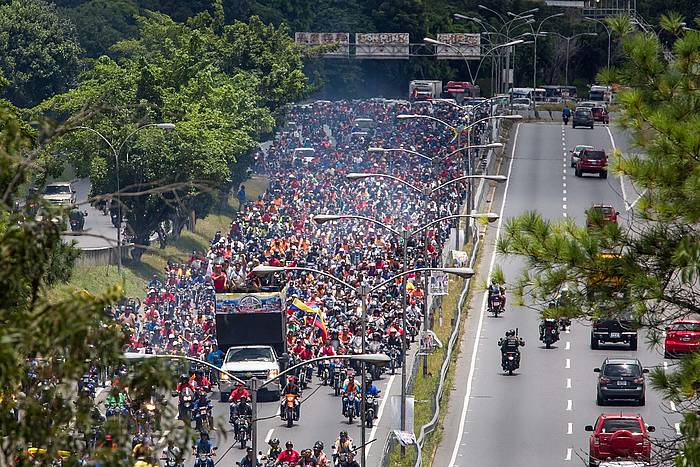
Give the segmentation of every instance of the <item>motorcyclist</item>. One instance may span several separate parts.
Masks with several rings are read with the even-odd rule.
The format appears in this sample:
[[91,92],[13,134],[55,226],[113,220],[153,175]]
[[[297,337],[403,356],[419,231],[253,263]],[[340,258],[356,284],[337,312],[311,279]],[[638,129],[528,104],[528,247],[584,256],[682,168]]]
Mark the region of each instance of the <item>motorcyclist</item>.
[[180,448],[174,445],[174,439],[168,439],[167,446],[163,451],[161,459],[167,462],[169,461],[177,467],[183,467],[184,463],[184,457]]
[[360,467],[360,464],[354,459],[355,455],[355,451],[348,451],[347,456],[344,461],[343,459],[339,464],[340,467]]
[[505,303],[506,297],[505,292],[505,288],[496,281],[496,279],[492,279],[488,289],[489,305],[491,307],[492,300],[497,296],[501,300],[502,308],[503,310],[505,307]]
[[230,422],[234,424],[234,434],[237,435],[239,428],[237,421],[237,417],[243,416],[244,417],[252,417],[252,407],[249,403],[247,397],[243,396],[239,401],[238,404],[232,404],[230,408]]
[[296,396],[295,413],[295,418],[298,419],[299,417],[299,407],[301,391],[297,382],[296,377],[290,375],[287,379],[287,383],[283,389],[282,393],[280,413],[285,414],[284,407],[286,403],[286,397],[288,394],[292,394]]
[[539,336],[541,341],[544,337],[546,328],[553,328],[555,336],[559,336],[559,324],[557,320],[552,318],[546,318],[541,321],[539,328]]
[[296,465],[299,467],[316,467],[317,463],[313,457],[312,449],[303,449],[300,454],[300,459],[298,460]]
[[[349,374],[346,380],[344,381],[342,389],[342,411],[343,415],[346,415],[348,406],[348,396],[351,392],[357,396],[360,391],[360,389],[354,379],[354,375]],[[359,397],[356,397],[354,403],[355,413],[359,415],[360,409],[360,401]]]
[[[216,447],[213,447],[209,439],[209,434],[205,431],[200,432],[200,438],[196,445],[194,449],[197,455],[202,454],[208,454],[215,455]],[[213,467],[214,463],[210,456],[208,457],[206,463],[206,467]]]
[[261,462],[257,460],[254,452],[251,446],[246,449],[246,454],[240,462],[240,467],[251,467],[262,466]]
[[316,463],[316,467],[331,467],[331,461],[323,451],[324,445],[322,441],[316,441],[313,448],[313,457]]
[[568,106],[564,106],[562,112],[562,118],[565,124],[568,124],[568,120],[569,120],[571,115],[571,111]]
[[525,340],[515,335],[515,331],[512,329],[505,332],[505,338],[499,338],[498,344],[501,349],[502,357],[502,365],[505,366],[508,351],[509,352],[514,352],[515,354],[516,362],[519,367],[520,361],[520,354],[519,347],[525,345]]
[[282,450],[280,446],[280,442],[278,438],[271,438],[268,442],[270,448],[267,452],[266,457],[269,459],[277,459]]
[[287,441],[285,445],[285,449],[278,456],[275,465],[280,467],[285,461],[291,465],[297,465],[295,464],[300,458],[300,453],[293,449],[293,445],[292,441]]
[[376,399],[380,391],[378,389],[372,382],[370,379],[366,379],[365,386],[364,394],[374,396],[375,398],[374,402],[373,402],[375,418],[377,417],[378,409],[378,403]]
[[211,384],[208,378],[204,374],[203,370],[197,370],[194,377],[193,382],[194,386],[198,389],[207,392],[211,392]]
[[189,388],[193,392],[195,391],[195,387],[192,381],[187,375],[183,374],[180,377],[180,378],[179,382],[175,390],[179,393],[186,388]]
[[[213,407],[211,401],[207,396],[207,395],[204,391],[200,391],[198,396],[194,402],[193,407],[193,413],[198,415],[201,408],[207,408],[207,412],[209,419],[209,424],[214,430],[216,429],[212,423],[213,419],[212,414]],[[200,423],[204,421],[202,420]]]
[[109,416],[121,414],[122,415],[126,415],[128,412],[128,407],[127,396],[120,386],[116,386],[108,395],[105,401],[106,411]]
[[229,396],[229,402],[238,403],[242,397],[250,398],[250,394],[243,384],[239,382]]
[[341,431],[338,438],[336,440],[333,447],[334,453],[334,458],[338,456],[342,453],[349,453],[353,446],[353,440],[348,435],[347,431]]

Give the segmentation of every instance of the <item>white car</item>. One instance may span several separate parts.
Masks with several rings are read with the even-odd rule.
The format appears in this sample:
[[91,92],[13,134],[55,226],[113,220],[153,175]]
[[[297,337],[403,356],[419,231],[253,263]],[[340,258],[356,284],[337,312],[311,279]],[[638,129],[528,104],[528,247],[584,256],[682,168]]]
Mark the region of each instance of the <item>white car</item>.
[[512,108],[514,109],[523,110],[527,110],[531,108],[531,100],[528,98],[515,98],[512,102]]
[[57,182],[55,183],[51,183],[46,185],[41,195],[43,199],[55,205],[71,207],[76,204],[76,191],[74,190],[69,182]]
[[[221,369],[242,380],[247,381],[254,377],[260,382],[271,380],[279,375],[280,369],[277,355],[272,347],[264,345],[255,345],[253,346],[240,346],[230,347],[227,351]],[[222,373],[220,387],[221,401],[227,401],[231,391],[235,386],[235,382],[230,380],[226,375]],[[279,399],[281,390],[280,380],[276,379],[263,388],[262,391],[272,394],[272,398]]]
[[587,145],[577,145],[573,148],[575,149],[570,150],[571,156],[570,161],[570,165],[573,169],[578,161],[581,151],[585,149],[595,149],[591,146]]

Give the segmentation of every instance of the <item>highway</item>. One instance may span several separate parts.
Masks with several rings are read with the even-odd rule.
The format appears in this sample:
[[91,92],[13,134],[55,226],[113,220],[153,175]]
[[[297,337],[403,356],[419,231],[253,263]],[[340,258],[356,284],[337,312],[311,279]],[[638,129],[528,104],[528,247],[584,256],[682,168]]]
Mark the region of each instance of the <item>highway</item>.
[[73,188],[76,192],[76,200],[80,210],[89,213],[85,220],[84,232],[72,232],[73,235],[63,235],[64,240],[68,242],[73,241],[77,242],[77,249],[105,248],[111,246],[116,246],[117,229],[112,225],[110,216],[101,214],[103,213],[96,209],[87,201],[90,193],[91,186],[88,178],[83,178],[73,182]]
[[[515,298],[509,294],[505,313],[496,319],[487,313],[485,293],[480,289],[474,296],[457,370],[456,391],[452,393],[441,446],[438,450],[434,465],[456,467],[514,467],[582,465],[588,461],[588,433],[584,431],[585,425],[593,424],[600,413],[621,411],[642,414],[646,422],[657,427],[654,438],[676,433],[681,417],[648,386],[645,407],[614,405],[603,407],[596,406],[596,375],[593,371],[607,356],[637,357],[646,368],[665,366],[662,349],[649,349],[642,334],[637,352],[614,346],[604,346],[599,350],[590,350],[590,323],[583,321],[574,322],[570,330],[548,351],[538,339],[538,311],[517,304]],[[499,190],[494,206],[502,211],[503,220],[536,209],[547,219],[556,220],[568,217],[580,224],[585,222],[584,211],[594,203],[611,203],[621,214],[621,223],[629,217],[626,208],[634,204],[638,195],[627,179],[622,181],[611,172],[606,180],[590,174],[578,179],[570,165],[568,150],[579,144],[586,144],[610,150],[615,145],[625,151],[630,149],[624,134],[612,127],[598,125],[593,129],[574,129],[555,123],[524,123],[512,131],[503,170],[510,178],[504,189]],[[500,265],[507,281],[513,283],[522,271],[523,261],[515,257],[504,258],[493,251],[494,242],[502,227],[500,222],[497,229],[489,229],[485,251],[479,271],[484,281],[495,265]],[[522,352],[521,369],[513,376],[504,375],[500,366],[500,351],[496,342],[509,329],[517,329],[526,342]]]

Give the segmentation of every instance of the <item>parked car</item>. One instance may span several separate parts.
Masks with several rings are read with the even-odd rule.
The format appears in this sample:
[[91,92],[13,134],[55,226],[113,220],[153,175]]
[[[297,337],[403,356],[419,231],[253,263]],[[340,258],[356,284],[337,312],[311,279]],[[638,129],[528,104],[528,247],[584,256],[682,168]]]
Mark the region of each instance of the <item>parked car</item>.
[[591,108],[592,114],[593,114],[593,118],[595,122],[601,122],[605,124],[609,124],[609,118],[608,111],[604,107],[600,106],[596,106]]
[[692,353],[700,350],[700,320],[684,318],[675,321],[666,328],[666,333],[664,345],[665,358],[670,358],[679,354]]
[[530,99],[528,98],[517,98],[513,99],[512,104],[513,109],[522,110],[527,110],[531,108],[532,107],[532,103]]
[[632,459],[650,463],[651,458],[651,443],[648,435],[656,430],[652,425],[647,426],[640,414],[610,413],[612,414],[601,414],[594,425],[587,425],[584,430],[592,432],[589,439],[589,467],[600,467],[603,460],[619,458]]
[[594,125],[594,120],[592,112],[590,108],[581,107],[577,107],[574,112],[573,117],[572,123],[572,127],[575,128],[578,126],[585,126],[593,129]]
[[41,195],[43,199],[55,205],[70,207],[76,204],[76,192],[72,187],[71,183],[67,182],[57,182],[55,183],[51,183],[46,185]]
[[585,211],[587,219],[587,228],[591,228],[597,226],[602,226],[609,223],[617,224],[619,213],[612,205],[606,204],[593,204],[591,208]]
[[610,400],[635,400],[639,406],[645,405],[645,381],[644,374],[648,373],[648,369],[643,368],[639,360],[635,359],[611,358],[606,358],[603,362],[600,368],[595,368],[594,372],[599,373],[597,385],[597,405],[605,405]]
[[575,167],[575,177],[582,177],[584,173],[596,173],[602,178],[607,178],[607,156],[604,150],[585,149],[580,152],[578,160]]
[[570,165],[573,169],[575,167],[580,155],[580,152],[585,149],[594,149],[594,147],[593,146],[585,145],[577,145],[573,148],[575,149],[570,150],[571,155],[570,160]]

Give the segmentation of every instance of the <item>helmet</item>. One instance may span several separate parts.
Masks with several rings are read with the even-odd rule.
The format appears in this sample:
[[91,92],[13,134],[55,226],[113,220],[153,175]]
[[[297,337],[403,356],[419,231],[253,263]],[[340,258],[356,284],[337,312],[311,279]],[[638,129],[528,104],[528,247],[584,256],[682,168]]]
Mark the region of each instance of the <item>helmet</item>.
[[182,383],[186,383],[188,380],[189,379],[187,375],[182,374],[180,377],[180,382]]
[[342,439],[343,437],[347,438],[348,436],[348,432],[346,431],[341,431],[339,435]]
[[550,301],[548,305],[549,308],[554,308],[556,307],[556,303],[554,301]]
[[506,335],[507,337],[511,337],[515,336],[515,331],[513,329],[506,331]]
[[316,450],[323,450],[324,446],[323,442],[321,441],[316,441],[313,448]]
[[280,442],[278,438],[273,438],[268,441],[268,444],[272,446],[276,446],[279,445]]
[[289,440],[285,443],[285,447],[290,448],[288,447],[293,447],[293,442],[290,440]]

